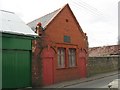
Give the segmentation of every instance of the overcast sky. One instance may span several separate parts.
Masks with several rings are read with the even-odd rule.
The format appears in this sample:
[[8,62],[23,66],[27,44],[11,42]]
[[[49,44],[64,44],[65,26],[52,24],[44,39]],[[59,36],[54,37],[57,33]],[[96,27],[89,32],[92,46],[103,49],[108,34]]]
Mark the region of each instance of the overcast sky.
[[82,27],[83,31],[87,33],[88,37],[89,45],[91,47],[104,46],[109,45],[113,45],[117,44],[118,38],[118,1],[120,1],[120,0],[1,0],[0,3],[0,8],[3,10],[14,12],[26,23],[27,23],[42,16],[62,7],[67,3],[69,3],[70,6],[80,25]]

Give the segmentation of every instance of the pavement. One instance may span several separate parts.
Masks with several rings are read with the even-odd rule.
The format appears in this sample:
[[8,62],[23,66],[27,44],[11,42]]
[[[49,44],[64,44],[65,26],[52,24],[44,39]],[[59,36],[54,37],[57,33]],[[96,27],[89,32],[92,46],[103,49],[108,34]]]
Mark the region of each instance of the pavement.
[[102,74],[95,75],[91,77],[79,79],[76,80],[66,81],[52,85],[43,87],[41,88],[63,88],[69,86],[78,84],[87,82],[99,79],[111,76],[119,74],[118,73],[118,71],[113,71],[115,72],[111,72]]
[[29,88],[20,89],[16,89],[19,90],[38,90],[42,88],[63,88],[69,86],[78,84],[87,82],[95,80],[100,79],[111,76],[119,74],[118,73],[118,71],[113,71],[115,72],[112,72],[100,74],[95,75],[90,77],[84,78],[79,79],[75,80],[66,81],[59,83],[47,86],[34,88],[28,87]]

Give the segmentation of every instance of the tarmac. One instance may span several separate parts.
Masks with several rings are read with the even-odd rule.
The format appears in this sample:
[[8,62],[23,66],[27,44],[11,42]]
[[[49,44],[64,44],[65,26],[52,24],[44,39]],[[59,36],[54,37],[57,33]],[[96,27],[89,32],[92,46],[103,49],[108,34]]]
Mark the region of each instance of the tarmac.
[[16,89],[19,90],[37,90],[47,88],[63,88],[69,86],[78,84],[87,82],[99,79],[111,76],[119,74],[119,72],[117,71],[113,71],[115,72],[111,72],[100,74],[95,75],[90,77],[78,79],[76,80],[64,81],[60,83],[55,84],[47,86],[34,88],[30,87],[23,89]]
[[63,88],[69,86],[78,84],[87,82],[99,79],[111,76],[119,74],[118,73],[118,71],[114,71],[114,72],[105,73],[101,74],[94,75],[94,76],[80,79],[74,80],[66,81],[52,85],[43,87],[41,88]]

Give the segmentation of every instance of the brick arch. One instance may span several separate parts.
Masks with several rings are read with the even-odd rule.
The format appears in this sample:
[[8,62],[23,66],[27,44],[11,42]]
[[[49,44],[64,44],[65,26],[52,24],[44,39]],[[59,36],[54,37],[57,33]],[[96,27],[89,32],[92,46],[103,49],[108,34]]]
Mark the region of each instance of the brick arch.
[[51,46],[51,47],[54,51],[55,55],[57,52],[55,48]]
[[[51,46],[50,47],[48,46],[45,47],[40,50],[40,53],[41,57],[46,57],[45,54],[46,51],[50,58],[51,57],[53,56],[54,58],[54,56],[57,52],[55,48]],[[50,51],[51,53],[52,54],[49,53]]]
[[51,48],[46,48],[48,47],[44,48],[43,49],[41,53],[41,57],[43,58],[44,57],[48,58],[46,57],[54,57],[55,51],[54,52],[53,48],[49,47]]

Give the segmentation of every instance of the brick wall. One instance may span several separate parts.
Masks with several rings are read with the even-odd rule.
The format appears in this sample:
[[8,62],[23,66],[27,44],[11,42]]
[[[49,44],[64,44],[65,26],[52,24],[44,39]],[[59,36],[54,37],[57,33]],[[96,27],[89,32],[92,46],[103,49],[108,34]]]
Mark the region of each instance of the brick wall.
[[87,68],[88,72],[88,74],[86,75],[91,76],[97,74],[108,72],[109,72],[113,71],[118,70],[118,62],[120,59],[120,57],[116,56],[113,56],[109,57],[89,57]]
[[74,67],[72,68],[67,68],[61,69],[57,69],[55,73],[55,83],[58,82],[69,80],[77,79],[80,78],[80,72],[78,68],[79,67]]

